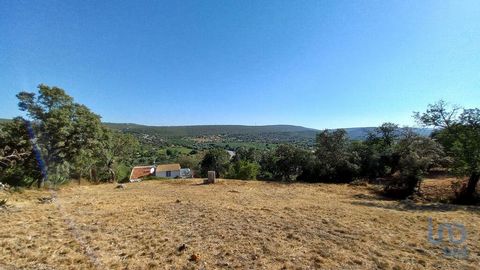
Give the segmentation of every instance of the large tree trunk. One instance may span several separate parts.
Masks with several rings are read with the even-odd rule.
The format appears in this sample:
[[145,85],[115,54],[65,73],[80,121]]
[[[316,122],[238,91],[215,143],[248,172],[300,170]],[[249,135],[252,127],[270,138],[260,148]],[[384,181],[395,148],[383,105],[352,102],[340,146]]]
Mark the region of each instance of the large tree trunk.
[[116,182],[116,176],[115,171],[111,168],[109,168],[110,178],[112,179],[109,181],[113,182]]
[[470,177],[465,191],[465,195],[467,200],[473,199],[474,194],[476,189],[477,183],[479,182],[480,178],[480,174],[476,173],[472,173]]
[[37,186],[38,188],[42,188],[44,184],[45,180],[44,176],[43,178],[42,176],[37,182]]
[[98,182],[97,172],[95,168],[91,168],[91,178],[94,183],[98,184],[99,180]]

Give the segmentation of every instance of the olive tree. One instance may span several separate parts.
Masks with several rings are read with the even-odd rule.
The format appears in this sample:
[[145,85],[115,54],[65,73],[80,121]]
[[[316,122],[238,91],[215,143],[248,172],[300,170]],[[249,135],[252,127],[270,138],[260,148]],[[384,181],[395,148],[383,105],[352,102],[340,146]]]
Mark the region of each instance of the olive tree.
[[443,147],[433,139],[419,136],[411,133],[411,134],[400,139],[396,147],[396,152],[399,157],[399,178],[385,187],[385,190],[388,195],[392,195],[396,197],[406,197],[418,191],[419,191],[423,177],[432,166],[442,163],[444,156]]
[[215,171],[218,177],[222,177],[228,171],[230,158],[228,153],[224,149],[216,148],[208,151],[205,155],[200,164],[201,175],[205,177],[208,171]]
[[443,146],[447,155],[453,159],[453,172],[461,177],[465,176],[468,177],[468,182],[465,188],[461,191],[459,199],[465,202],[470,202],[474,199],[477,185],[480,179],[480,109],[476,108],[470,109],[465,109],[449,106],[445,101],[440,101],[436,103],[429,105],[426,111],[422,113],[416,112],[414,115],[418,122],[425,126],[429,126],[437,128],[432,137],[439,141]]
[[318,176],[320,180],[332,182],[347,182],[352,180],[359,171],[359,159],[356,152],[352,152],[351,143],[347,135],[346,131],[342,129],[337,129],[339,130],[331,131],[325,130],[318,134],[316,139],[315,152],[317,170],[319,174]]

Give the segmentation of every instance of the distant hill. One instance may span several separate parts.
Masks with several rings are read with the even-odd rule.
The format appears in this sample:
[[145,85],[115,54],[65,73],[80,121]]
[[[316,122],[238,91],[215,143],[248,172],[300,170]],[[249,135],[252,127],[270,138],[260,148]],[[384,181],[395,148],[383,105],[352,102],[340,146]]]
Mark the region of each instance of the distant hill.
[[146,143],[152,145],[181,145],[190,148],[194,145],[199,149],[209,145],[224,146],[228,145],[233,146],[264,146],[267,144],[288,143],[292,143],[305,146],[312,145],[316,134],[318,130],[298,126],[286,125],[253,126],[233,125],[209,125],[187,126],[148,126],[133,124],[127,124],[105,123],[107,127],[131,134],[138,138],[142,143]]
[[[134,124],[105,123],[108,127],[129,133],[135,133],[154,134],[166,137],[192,137],[201,136],[224,135],[250,135],[254,136],[265,135],[277,135],[282,138],[289,137],[297,137],[300,139],[308,139],[313,140],[321,130],[291,125],[276,125],[256,126],[234,125],[209,125],[187,126],[150,126]],[[365,139],[368,133],[373,131],[376,127],[360,127],[356,128],[345,128],[349,137],[354,140],[360,140]],[[413,131],[423,136],[428,136],[432,130],[427,128],[414,128]]]
[[[345,128],[346,131],[350,139],[357,140],[361,140],[365,139],[368,134],[374,131],[376,127],[360,127],[356,128]],[[413,132],[414,132],[421,136],[428,136],[432,133],[433,129],[429,128],[412,128]],[[400,134],[401,130],[401,129],[397,130]]]
[[[207,136],[219,136],[233,138],[237,141],[260,141],[268,143],[287,142],[305,142],[310,144],[314,142],[315,137],[321,130],[292,125],[270,125],[258,126],[236,125],[202,125],[180,126],[151,126],[129,123],[113,123],[105,122],[104,125],[116,130],[132,134],[140,138],[150,138],[155,137],[159,139],[164,138],[183,138]],[[375,127],[359,127],[355,128],[345,128],[350,139],[357,140],[365,139],[367,134],[373,131]],[[429,136],[433,129],[424,128],[416,128],[413,130],[421,136]],[[0,118],[0,123],[8,122],[11,119],[6,119]]]
[[154,132],[160,135],[170,137],[186,136],[187,137],[198,136],[221,135],[228,135],[273,133],[298,133],[315,134],[319,131],[314,129],[291,125],[276,125],[256,126],[234,125],[204,125],[182,126],[150,126],[134,124],[110,123],[105,123],[105,125],[111,128],[123,131],[138,132]]

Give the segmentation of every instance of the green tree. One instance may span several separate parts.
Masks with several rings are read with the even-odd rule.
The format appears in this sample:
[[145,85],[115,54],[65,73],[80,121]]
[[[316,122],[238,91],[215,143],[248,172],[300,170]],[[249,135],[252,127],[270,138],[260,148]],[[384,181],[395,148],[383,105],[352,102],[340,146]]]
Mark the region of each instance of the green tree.
[[[31,146],[30,147],[29,138],[25,136],[26,132],[25,127],[22,127],[23,121],[18,122],[18,119],[15,119],[11,122],[9,122],[0,127],[0,168],[7,168],[14,165],[17,162],[22,160],[29,154]],[[19,125],[21,130],[19,133]]]
[[258,162],[260,154],[255,148],[251,147],[247,149],[248,148],[242,147],[240,147],[236,149],[235,156],[233,157],[233,161],[239,161],[241,160],[251,162]]
[[385,190],[388,195],[404,198],[412,194],[420,189],[421,184],[423,177],[431,167],[442,163],[445,157],[442,146],[433,139],[419,136],[412,133],[411,134],[400,139],[396,147],[397,152],[400,157],[399,162],[399,171],[400,175],[398,179],[385,187]]
[[476,187],[480,178],[480,109],[476,108],[472,109],[462,109],[458,107],[452,107],[442,100],[434,104],[430,104],[424,113],[415,112],[414,116],[418,122],[426,126],[439,128],[432,136],[442,144],[447,155],[453,159],[453,170],[459,177],[467,176],[469,179],[467,184],[460,194],[459,200],[463,202],[471,202],[475,199]]
[[30,141],[24,120],[17,117],[11,121],[0,126],[0,182],[7,183],[13,186],[29,186],[35,182],[35,180],[41,178],[41,172],[34,155],[32,145]]
[[200,168],[202,177],[206,177],[209,170],[210,171],[215,171],[218,177],[221,177],[228,171],[230,158],[228,153],[224,149],[216,148],[208,151],[205,155],[200,164]]
[[357,153],[353,152],[346,131],[342,129],[337,129],[339,130],[331,131],[325,130],[318,134],[317,135],[315,148],[316,164],[319,175],[317,176],[320,180],[334,182],[338,182],[351,181],[360,169],[358,164],[359,160]]
[[298,175],[300,175],[307,162],[309,155],[308,151],[287,144],[283,144],[278,146],[274,153],[275,157],[275,165],[273,169],[273,173],[275,177],[281,178],[283,180],[290,181],[295,180]]
[[100,160],[102,152],[104,148],[105,133],[109,131],[102,126],[99,116],[93,113],[84,105],[75,104],[76,109],[72,121],[72,126],[71,135],[69,142],[73,152],[72,157],[69,161],[73,164],[72,169],[73,175],[77,176],[80,181],[84,174],[88,174],[90,179],[96,181],[97,179],[97,166]]
[[45,170],[49,173],[37,181],[40,188],[47,179],[48,174],[55,179],[65,177],[71,164],[76,162],[77,155],[91,144],[95,144],[99,136],[100,117],[92,113],[88,108],[75,102],[63,89],[56,87],[51,87],[41,84],[38,87],[39,94],[37,97],[35,93],[21,92],[17,95],[20,110],[27,112],[27,117],[31,120],[37,146],[40,150],[44,162]]
[[395,146],[399,139],[401,134],[400,134],[398,125],[388,122],[376,128],[371,132],[367,136],[364,149],[358,149],[361,160],[361,170],[364,175],[373,178],[386,176],[390,176],[398,170],[399,156],[395,151]]
[[200,167],[199,165],[201,161],[201,159],[200,155],[182,155],[177,158],[176,162],[180,164],[182,168],[190,168],[193,173],[193,175],[196,175],[199,170],[200,172]]
[[[117,171],[123,171],[123,166],[131,166],[135,157],[135,155],[139,148],[139,143],[131,134],[124,134],[104,128],[103,129],[103,137],[101,141],[100,162],[100,167],[107,171],[109,176],[108,179],[111,182],[117,182]],[[122,175],[122,181],[125,176],[126,175]]]
[[234,179],[249,180],[255,180],[259,172],[260,167],[257,163],[244,160],[238,160],[240,161],[233,162],[228,172],[227,177],[228,178]]
[[385,122],[387,123],[384,123],[380,126],[374,129],[374,131],[367,136],[367,140],[375,141],[379,144],[384,148],[389,148],[393,146],[396,141],[399,137],[398,131],[400,127],[396,124],[389,122]]
[[270,149],[261,153],[260,162],[259,160],[260,169],[258,177],[261,179],[268,180],[274,180],[275,176],[278,175],[277,170],[276,161],[277,163],[277,158],[275,154],[275,150]]

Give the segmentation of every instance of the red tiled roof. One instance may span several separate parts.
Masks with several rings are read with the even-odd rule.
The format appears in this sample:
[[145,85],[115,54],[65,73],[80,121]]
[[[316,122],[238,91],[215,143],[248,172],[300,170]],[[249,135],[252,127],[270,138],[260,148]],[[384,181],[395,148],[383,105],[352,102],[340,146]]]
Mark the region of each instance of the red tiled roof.
[[130,179],[139,179],[143,177],[151,175],[151,169],[154,167],[150,166],[137,166],[133,168],[130,175]]

